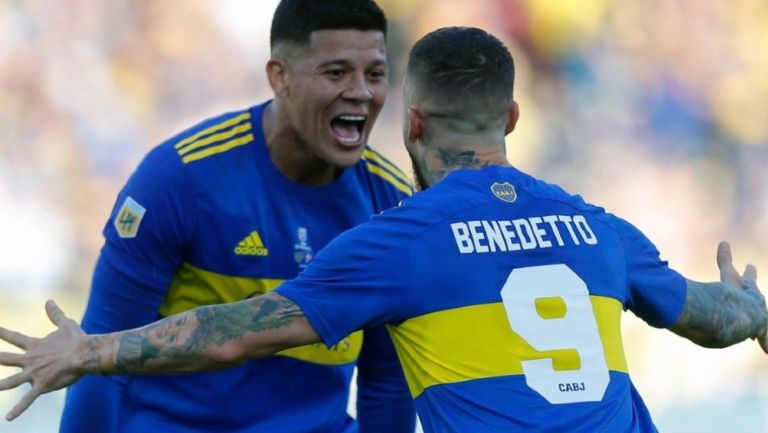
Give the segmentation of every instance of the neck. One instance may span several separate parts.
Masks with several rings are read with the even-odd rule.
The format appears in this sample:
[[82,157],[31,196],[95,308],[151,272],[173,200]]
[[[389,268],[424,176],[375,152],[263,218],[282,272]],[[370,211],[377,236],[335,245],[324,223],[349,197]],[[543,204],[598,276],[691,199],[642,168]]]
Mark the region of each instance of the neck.
[[279,100],[274,100],[263,110],[262,124],[268,150],[273,163],[282,174],[295,182],[308,185],[321,185],[331,183],[340,175],[342,170],[318,158],[312,153],[293,127],[291,126],[287,115],[280,113]]
[[432,144],[424,147],[419,158],[419,163],[423,177],[430,186],[443,179],[450,172],[461,169],[480,169],[491,165],[510,166],[505,153],[505,144],[501,143],[484,144],[472,145],[474,144],[451,145]]

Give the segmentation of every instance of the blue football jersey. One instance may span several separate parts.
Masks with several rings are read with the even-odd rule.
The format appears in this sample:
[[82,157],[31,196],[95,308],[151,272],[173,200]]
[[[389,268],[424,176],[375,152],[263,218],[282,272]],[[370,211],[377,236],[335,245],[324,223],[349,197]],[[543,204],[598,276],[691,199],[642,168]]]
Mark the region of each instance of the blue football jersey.
[[[340,233],[369,219],[371,215],[393,206],[412,193],[407,177],[377,152],[367,147],[359,163],[343,171],[337,181],[321,186],[304,186],[285,177],[273,164],[266,145],[261,120],[265,104],[212,118],[180,134],[152,150],[123,188],[104,232],[106,242],[100,257],[83,326],[88,332],[107,332],[134,327],[199,306],[236,301],[268,292],[300,273],[322,248]],[[275,356],[217,372],[180,375],[121,378],[114,417],[118,432],[357,432],[355,421],[347,415],[348,392],[354,368],[363,347],[363,332],[352,331],[331,347],[318,344],[287,350]],[[106,398],[105,378],[88,378],[74,387],[67,400],[72,414],[64,417],[65,431],[83,431],[85,421],[73,414],[92,413],[92,399]],[[91,416],[103,417],[99,410]]]
[[685,279],[661,260],[655,247],[640,231],[627,222],[553,186],[512,168],[493,166],[482,169],[453,171],[442,181],[334,240],[297,279],[284,284],[277,291],[298,304],[326,343],[331,345],[356,329],[385,322],[395,344],[425,432],[656,432],[649,414],[630,378],[621,339],[620,315],[627,308],[655,327],[668,327],[677,320],[685,300]]

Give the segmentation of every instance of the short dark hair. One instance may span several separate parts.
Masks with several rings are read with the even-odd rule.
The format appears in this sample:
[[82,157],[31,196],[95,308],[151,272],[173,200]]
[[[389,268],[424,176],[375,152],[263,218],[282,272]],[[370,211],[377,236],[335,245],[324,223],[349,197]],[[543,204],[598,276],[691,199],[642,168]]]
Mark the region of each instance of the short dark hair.
[[381,31],[385,36],[387,31],[387,21],[383,12],[373,0],[282,0],[277,7],[273,17],[270,38],[270,46],[273,50],[277,44],[286,42],[304,46],[308,44],[312,32],[323,30],[340,30]]
[[463,117],[470,113],[478,114],[483,113],[485,118],[489,119],[506,114],[513,103],[514,63],[510,52],[500,40],[483,30],[469,27],[446,27],[434,31],[426,35],[415,44],[410,53],[407,69],[408,80],[413,80],[416,87],[416,97],[429,102],[429,106],[438,111],[434,113],[424,113],[442,117]]

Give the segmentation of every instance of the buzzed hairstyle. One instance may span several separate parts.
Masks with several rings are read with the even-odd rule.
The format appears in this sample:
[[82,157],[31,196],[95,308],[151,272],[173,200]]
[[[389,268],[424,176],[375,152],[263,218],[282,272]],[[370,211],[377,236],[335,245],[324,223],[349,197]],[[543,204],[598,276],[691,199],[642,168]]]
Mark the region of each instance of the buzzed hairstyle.
[[434,118],[460,121],[463,125],[461,129],[477,130],[495,127],[498,122],[506,121],[506,115],[513,103],[514,67],[512,56],[504,44],[494,36],[478,28],[462,27],[446,27],[432,32],[420,39],[411,50],[407,68],[407,79],[412,82],[413,97],[422,104],[425,114]]
[[287,43],[302,46],[308,45],[312,32],[323,30],[342,30],[379,31],[386,35],[387,29],[387,21],[383,12],[373,0],[282,0],[277,7],[273,17],[270,38],[270,46],[273,51],[278,44]]

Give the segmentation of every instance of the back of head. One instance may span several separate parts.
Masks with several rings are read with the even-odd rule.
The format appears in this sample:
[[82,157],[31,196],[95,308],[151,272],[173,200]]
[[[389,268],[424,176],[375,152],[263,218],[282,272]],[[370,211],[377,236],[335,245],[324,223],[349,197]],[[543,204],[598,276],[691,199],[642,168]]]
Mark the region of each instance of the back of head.
[[300,46],[308,45],[312,32],[323,30],[343,30],[380,31],[386,35],[387,23],[384,13],[374,1],[370,0],[282,0],[274,13],[270,37],[270,46],[273,52],[277,45],[286,44]]
[[456,132],[473,133],[503,127],[507,120],[506,116],[513,104],[514,65],[511,55],[503,43],[492,35],[480,29],[465,27],[449,27],[436,30],[420,39],[411,50],[406,73],[407,79],[406,90],[409,103],[415,106],[423,115],[441,123],[440,127],[448,127]]

